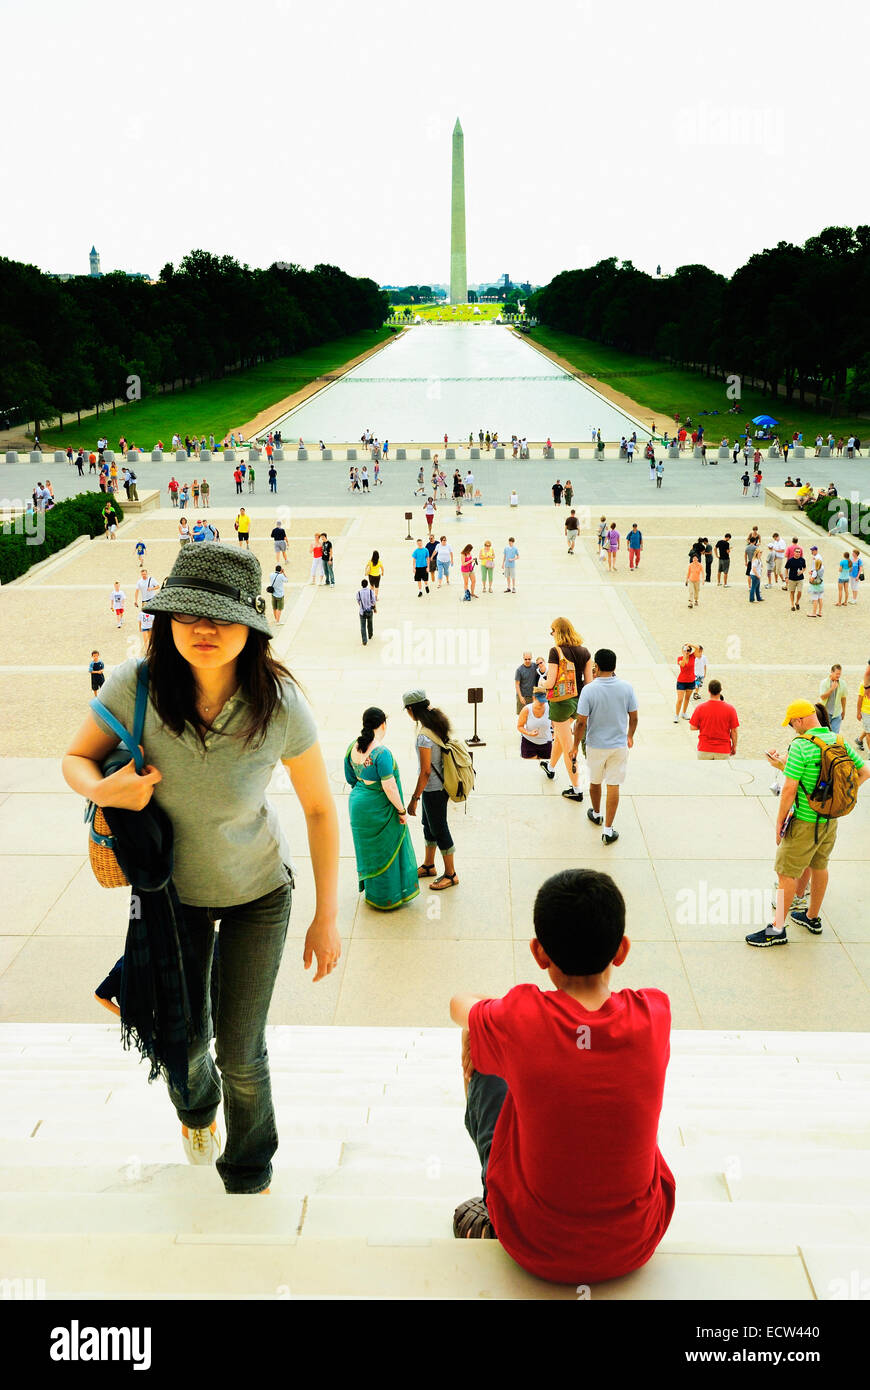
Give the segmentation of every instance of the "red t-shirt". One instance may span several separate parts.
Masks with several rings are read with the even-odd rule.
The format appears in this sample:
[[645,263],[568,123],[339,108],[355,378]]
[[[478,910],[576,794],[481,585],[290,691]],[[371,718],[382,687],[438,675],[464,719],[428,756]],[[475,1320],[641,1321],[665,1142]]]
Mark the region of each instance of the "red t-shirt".
[[717,697],[709,699],[695,708],[690,721],[691,727],[699,731],[698,751],[730,753],[731,749],[730,730],[740,727],[735,707]]
[[668,997],[657,989],[617,991],[598,1011],[590,1012],[563,991],[544,991],[524,983],[501,998],[474,1004],[469,1015],[471,1058],[476,1071],[503,1077],[509,1089],[497,1122],[487,1172],[487,1206],[500,1243],[521,1266],[537,1276],[554,1282],[591,1283],[623,1275],[648,1262],[666,1231],[674,1209],[675,1181],[656,1143],[669,1048],[670,1008]]
[[[678,669],[677,682],[683,684],[694,683],[695,679],[695,656],[693,652],[691,655],[681,654],[681,658],[678,658]],[[680,664],[681,659],[684,664]]]

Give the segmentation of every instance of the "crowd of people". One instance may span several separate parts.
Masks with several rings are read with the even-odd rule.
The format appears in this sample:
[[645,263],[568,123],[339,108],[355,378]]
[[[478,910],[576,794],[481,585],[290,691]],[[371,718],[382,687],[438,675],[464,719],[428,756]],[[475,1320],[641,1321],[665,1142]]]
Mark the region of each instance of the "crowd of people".
[[[182,485],[173,476],[168,494],[182,515],[171,586],[162,588],[146,566],[146,542],[137,542],[134,605],[149,665],[145,771],[138,776],[128,767],[103,778],[101,764],[117,738],[96,713],[69,744],[63,772],[71,788],[108,810],[155,815],[154,790],[174,829],[180,928],[189,974],[192,1035],[165,1066],[189,1161],[215,1164],[228,1193],[268,1193],[277,1136],[262,1035],[283,949],[293,880],[281,840],[265,812],[265,789],[277,761],[285,765],[304,812],[316,894],[315,912],[304,943],[304,962],[322,980],[338,968],[338,822],[311,709],[292,673],[272,654],[267,640],[283,619],[289,545],[287,524],[279,517],[270,532],[275,565],[266,582],[251,548],[252,517],[240,504],[233,525],[238,544],[217,546],[205,479]],[[572,869],[546,879],[534,901],[532,955],[555,989],[519,986],[500,1001],[462,993],[451,1000],[451,1015],[462,1028],[468,1128],[481,1156],[485,1194],[457,1207],[453,1228],[459,1238],[498,1238],[524,1267],[548,1279],[610,1278],[646,1262],[666,1230],[674,1205],[674,1181],[656,1145],[670,1018],[667,997],[656,990],[610,992],[611,973],[628,954],[623,896],[608,874]],[[358,888],[371,909],[388,912],[407,907],[425,887],[439,893],[460,885],[450,809],[470,795],[467,755],[448,714],[417,687],[405,692],[394,716],[414,727],[413,779],[402,778],[387,710],[368,706],[343,759]],[[564,772],[563,800],[586,805],[585,832],[612,847],[639,720],[639,702],[611,647],[590,648],[569,618],[557,616],[537,657],[525,650],[514,678],[519,755],[549,781]],[[789,703],[782,723],[796,735],[786,755],[771,749],[767,761],[783,775],[776,821],[778,893],[773,922],[745,939],[752,946],[784,945],[789,921],[818,936],[837,819],[821,821],[809,792],[847,713],[849,690],[839,661],[819,679],[818,700]],[[447,483],[435,457],[431,494],[418,475],[425,524],[410,557],[417,598],[455,585],[465,603],[491,593],[499,564],[506,594],[515,593],[520,549],[516,537],[454,547],[434,524]],[[736,757],[741,724],[719,678],[711,680],[703,645],[687,639],[677,657],[675,721],[696,731],[698,759],[723,760]],[[743,550],[750,603],[779,588],[799,611],[805,576],[815,616],[821,617],[825,572],[819,552],[773,532],[766,543],[754,526]],[[645,1126],[643,1184],[631,1178],[639,1160],[614,1151],[603,1175],[571,1206],[578,1173],[545,1148],[557,1121],[564,1141],[620,1131],[629,1117]],[[703,535],[691,546],[685,583],[696,609],[702,585],[728,586],[733,537],[727,532],[714,544]],[[117,667],[106,683],[100,649],[91,651],[89,687],[129,727],[139,676],[136,660]],[[555,1041],[566,1012],[595,1096],[581,1136],[565,1100],[576,1083]],[[386,572],[379,550],[372,549],[355,593],[362,645],[371,643]],[[632,573],[640,568],[645,538],[636,521],[625,534],[604,514],[598,523],[598,553],[612,572],[626,548]],[[318,530],[308,544],[311,586],[335,586],[333,544]],[[837,577],[839,607],[857,604],[864,570],[860,552],[844,550]],[[571,483],[551,485],[570,556],[580,530]],[[140,968],[132,955],[98,987],[101,999],[120,1011],[122,970]],[[216,915],[221,919],[221,989],[213,1018],[210,988]],[[856,699],[862,745],[870,736],[870,664]],[[491,1148],[498,1115],[527,1143]],[[127,596],[116,580],[108,602],[117,629],[125,624]],[[471,468],[454,472],[454,501],[476,496]],[[870,774],[855,746],[842,742],[857,788]],[[254,492],[255,469],[238,464],[235,493]],[[223,1084],[228,1130],[225,1149],[215,1123]],[[368,438],[374,482],[388,447]],[[628,1048],[644,1062],[642,1087],[624,1062]],[[616,1073],[606,1041],[619,1036],[623,1066]],[[567,1213],[554,1228],[542,1215],[543,1205]],[[416,852],[410,824],[419,816],[423,856]],[[364,464],[353,475],[368,492],[369,464]],[[214,1027],[219,1063],[208,1052]],[[582,917],[584,933],[567,929]],[[237,757],[240,744],[257,757]]]

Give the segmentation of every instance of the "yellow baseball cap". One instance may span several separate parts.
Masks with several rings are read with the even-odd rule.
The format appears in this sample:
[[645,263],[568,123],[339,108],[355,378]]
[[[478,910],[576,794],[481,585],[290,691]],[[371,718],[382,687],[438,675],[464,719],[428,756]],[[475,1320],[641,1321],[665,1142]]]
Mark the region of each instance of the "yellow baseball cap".
[[798,699],[791,702],[786,711],[785,717],[782,722],[782,727],[787,727],[793,719],[800,717],[806,717],[812,715],[816,712],[813,704],[807,700],[803,699]]

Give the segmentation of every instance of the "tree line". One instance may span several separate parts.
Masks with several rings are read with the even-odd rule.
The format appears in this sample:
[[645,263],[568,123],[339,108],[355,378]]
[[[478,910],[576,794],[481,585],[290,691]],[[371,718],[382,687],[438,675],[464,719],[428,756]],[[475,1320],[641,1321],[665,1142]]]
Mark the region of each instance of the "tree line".
[[337,267],[320,264],[310,271],[281,261],[264,270],[250,268],[229,257],[194,249],[176,267],[167,263],[155,284],[117,272],[98,277],[80,276],[63,282],[33,266],[0,257],[0,428],[34,420],[37,431],[41,422],[72,415],[141,394],[172,390],[299,351],[362,329],[382,327],[388,311],[387,299],[372,279],[351,277]]
[[828,228],[799,246],[784,242],[751,256],[729,279],[700,264],[682,266],[669,276],[656,278],[635,268],[631,262],[608,258],[587,269],[564,271],[529,297],[526,311],[544,324],[606,345],[719,377],[735,374],[761,392],[803,404],[808,393],[834,416],[844,408],[856,412],[870,406],[870,357],[865,326],[870,312],[870,225]]

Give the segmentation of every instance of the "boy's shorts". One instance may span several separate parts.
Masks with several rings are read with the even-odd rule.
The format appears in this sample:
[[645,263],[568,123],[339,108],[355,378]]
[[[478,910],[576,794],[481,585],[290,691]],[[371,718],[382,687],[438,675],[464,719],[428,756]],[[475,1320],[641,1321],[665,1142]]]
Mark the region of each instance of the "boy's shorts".
[[808,867],[818,870],[826,868],[836,840],[838,822],[834,820],[818,823],[818,840],[816,840],[816,823],[794,819],[777,849],[774,868],[777,873],[784,876],[797,878]]
[[101,673],[93,673],[91,676],[91,686],[92,692],[98,692],[105,682],[105,676]]

